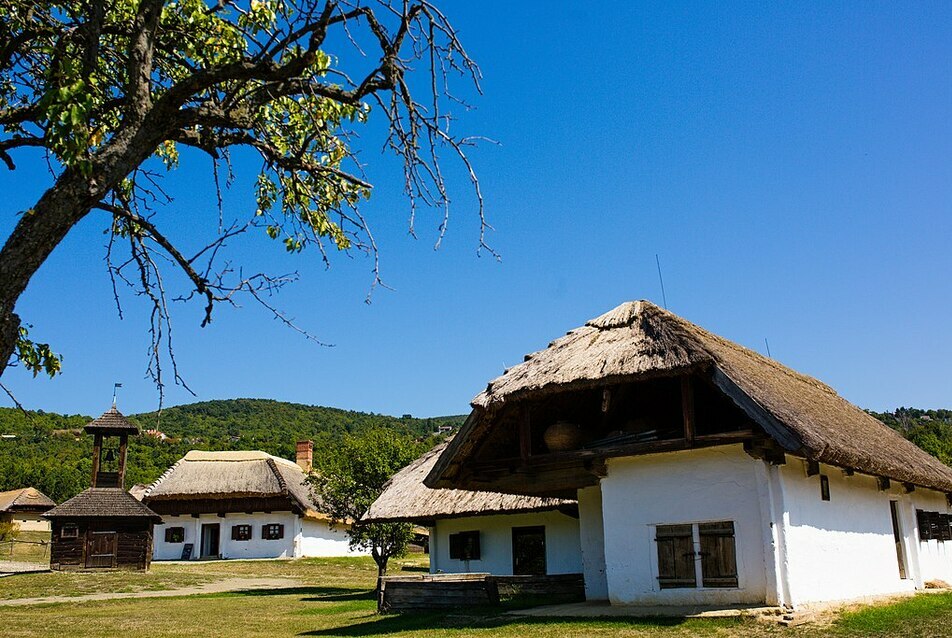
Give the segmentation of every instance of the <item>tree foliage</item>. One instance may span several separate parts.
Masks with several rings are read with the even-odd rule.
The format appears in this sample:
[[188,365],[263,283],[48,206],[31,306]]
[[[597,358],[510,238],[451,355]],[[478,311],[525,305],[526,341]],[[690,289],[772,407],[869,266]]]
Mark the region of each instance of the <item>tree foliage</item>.
[[[23,212],[0,252],[0,372],[15,352],[30,370],[56,373],[59,359],[22,336],[14,306],[36,271],[77,222],[94,210],[103,212],[108,241],[106,255],[115,291],[125,284],[152,306],[149,372],[162,389],[164,359],[179,383],[170,341],[169,300],[173,297],[159,264],[173,263],[189,283],[178,299],[202,301],[206,326],[217,304],[234,304],[237,294],[249,295],[289,324],[268,297],[294,277],[250,274],[220,256],[227,240],[256,227],[293,254],[314,246],[326,262],[332,252],[364,250],[374,254],[374,284],[378,277],[375,242],[360,207],[373,188],[356,158],[358,133],[374,116],[384,124],[383,146],[403,162],[402,184],[412,212],[421,203],[442,210],[441,238],[450,202],[439,157],[445,151],[459,159],[474,187],[483,231],[482,197],[465,149],[473,140],[450,134],[450,83],[460,75],[478,88],[479,73],[444,14],[429,1],[299,0],[0,0],[0,161],[13,171],[21,157],[49,166],[50,186],[30,209]],[[230,183],[232,150],[241,149],[261,161],[248,217],[225,220],[220,191],[217,229],[209,227],[210,242],[189,253],[162,230],[182,221],[162,219],[158,212],[169,199],[161,187],[160,175],[187,160],[182,148],[193,149],[188,161],[209,157],[209,181]]]
[[316,465],[313,480],[315,489],[327,511],[335,521],[352,523],[348,532],[352,547],[369,550],[378,567],[378,576],[385,576],[389,559],[403,555],[412,536],[412,525],[404,523],[363,523],[361,519],[382,491],[385,483],[399,470],[423,453],[430,446],[407,436],[400,436],[382,428],[373,428],[360,433],[345,436],[336,454],[325,456],[322,463]]
[[[167,408],[159,421],[154,413],[129,416],[142,430],[158,428],[170,438],[160,440],[144,434],[130,439],[126,486],[152,482],[191,449],[218,450],[258,449],[284,458],[294,459],[296,440],[310,439],[315,442],[315,462],[320,466],[326,456],[337,454],[344,435],[377,428],[401,437],[424,440],[441,425],[458,426],[463,417],[439,417],[431,419],[398,418],[389,416],[256,399],[237,399],[205,402]],[[0,439],[0,491],[33,485],[60,504],[89,486],[91,468],[92,438],[81,430],[92,418],[80,415],[63,415],[39,411],[26,414],[16,409],[0,408],[0,434],[16,437]]]

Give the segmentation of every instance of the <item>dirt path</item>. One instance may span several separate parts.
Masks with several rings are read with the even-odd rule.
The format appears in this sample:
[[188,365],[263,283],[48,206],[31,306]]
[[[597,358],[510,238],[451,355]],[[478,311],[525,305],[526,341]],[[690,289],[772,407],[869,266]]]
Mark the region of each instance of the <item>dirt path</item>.
[[20,561],[2,560],[0,563],[0,576],[22,573],[38,572],[49,571],[49,566],[45,563],[40,563]]
[[246,590],[275,589],[294,587],[301,585],[298,580],[290,578],[230,578],[201,585],[175,589],[133,592],[121,592],[93,594],[74,596],[53,596],[49,597],[0,600],[0,607],[60,603],[70,603],[122,599],[130,599],[201,595]]

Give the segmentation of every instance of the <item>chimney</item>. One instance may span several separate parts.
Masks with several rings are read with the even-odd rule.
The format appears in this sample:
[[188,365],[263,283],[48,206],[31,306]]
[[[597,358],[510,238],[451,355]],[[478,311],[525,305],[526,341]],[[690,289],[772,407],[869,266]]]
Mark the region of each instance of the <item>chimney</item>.
[[302,469],[306,473],[310,473],[312,469],[313,453],[313,442],[309,440],[304,441],[298,441],[296,445],[296,462]]

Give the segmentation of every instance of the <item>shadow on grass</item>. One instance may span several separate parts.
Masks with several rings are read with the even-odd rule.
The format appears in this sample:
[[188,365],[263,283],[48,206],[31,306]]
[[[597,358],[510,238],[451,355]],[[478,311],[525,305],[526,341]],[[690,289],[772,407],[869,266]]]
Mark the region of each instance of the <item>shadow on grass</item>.
[[256,597],[289,595],[290,596],[301,596],[302,602],[341,602],[371,600],[375,599],[374,591],[370,590],[336,587],[321,587],[317,586],[311,587],[305,586],[301,587],[282,587],[266,589],[255,589],[239,590],[232,592],[226,592],[232,595]]
[[671,617],[626,618],[622,617],[600,618],[587,618],[533,617],[502,615],[495,611],[486,610],[483,614],[474,613],[466,616],[434,612],[414,612],[410,613],[378,616],[372,620],[339,627],[316,630],[299,634],[301,636],[326,636],[347,637],[388,635],[399,632],[457,629],[488,629],[512,625],[533,626],[559,625],[569,623],[602,624],[606,627],[634,629],[656,629],[677,627],[688,619]]
[[416,572],[429,573],[430,571],[429,566],[423,565],[416,566],[412,565],[406,565],[401,567],[401,572]]

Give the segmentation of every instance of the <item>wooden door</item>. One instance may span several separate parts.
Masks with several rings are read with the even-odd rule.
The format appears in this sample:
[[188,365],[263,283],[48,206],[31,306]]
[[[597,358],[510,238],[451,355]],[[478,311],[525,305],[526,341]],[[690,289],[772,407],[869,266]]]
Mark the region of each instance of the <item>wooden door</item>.
[[112,568],[116,566],[117,550],[117,542],[118,534],[113,531],[88,531],[87,536],[86,561],[85,568]]
[[520,527],[512,529],[513,575],[543,575],[547,573],[546,557],[545,526],[533,526],[531,527]]
[[219,553],[220,524],[216,523],[212,524],[203,524],[201,535],[201,558],[208,558],[217,557]]

